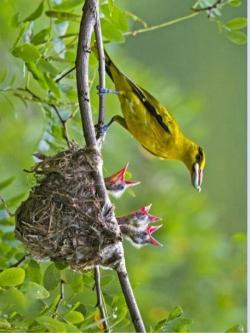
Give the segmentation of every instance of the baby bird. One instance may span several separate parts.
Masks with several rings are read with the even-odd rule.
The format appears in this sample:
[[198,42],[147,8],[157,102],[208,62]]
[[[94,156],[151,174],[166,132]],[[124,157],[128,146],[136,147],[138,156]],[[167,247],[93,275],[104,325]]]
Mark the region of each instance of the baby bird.
[[116,198],[120,198],[125,191],[125,190],[129,188],[140,184],[140,182],[139,181],[127,180],[125,178],[129,163],[127,163],[126,166],[119,171],[113,175],[105,178],[105,185],[107,190],[110,194]]

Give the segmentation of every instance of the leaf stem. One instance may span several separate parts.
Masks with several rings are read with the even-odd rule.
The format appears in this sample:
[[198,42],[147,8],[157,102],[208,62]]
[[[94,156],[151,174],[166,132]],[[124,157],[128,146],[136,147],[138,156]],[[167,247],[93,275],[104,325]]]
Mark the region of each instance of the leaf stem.
[[200,12],[195,12],[188,15],[177,18],[170,21],[165,22],[157,25],[149,26],[149,27],[136,30],[132,31],[125,32],[123,35],[126,36],[135,36],[139,34],[156,30],[171,26],[175,24],[183,21],[188,20],[198,15],[199,13]]

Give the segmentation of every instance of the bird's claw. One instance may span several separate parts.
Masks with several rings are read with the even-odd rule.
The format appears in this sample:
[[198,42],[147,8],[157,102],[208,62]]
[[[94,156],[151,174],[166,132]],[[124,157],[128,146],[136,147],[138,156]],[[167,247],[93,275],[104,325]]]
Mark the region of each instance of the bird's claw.
[[118,91],[111,89],[100,87],[98,84],[96,87],[98,91],[99,96],[100,95],[111,94],[118,94]]
[[106,134],[107,131],[109,127],[109,124],[96,124],[95,126],[96,138],[98,139],[103,138]]

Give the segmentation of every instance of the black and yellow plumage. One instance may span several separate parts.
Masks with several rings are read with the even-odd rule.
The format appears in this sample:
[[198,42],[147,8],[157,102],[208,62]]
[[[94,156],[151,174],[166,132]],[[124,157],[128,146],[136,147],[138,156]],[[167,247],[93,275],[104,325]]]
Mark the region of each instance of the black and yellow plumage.
[[116,121],[129,131],[141,144],[144,148],[157,157],[168,160],[180,160],[186,165],[190,172],[192,183],[196,189],[200,191],[201,187],[203,172],[205,165],[205,156],[201,147],[186,137],[184,135],[179,126],[173,117],[164,106],[161,105],[159,101],[148,92],[134,83],[116,67],[106,52],[105,52],[106,71],[114,83],[121,104],[121,108],[124,118],[118,115],[113,117],[111,122]]

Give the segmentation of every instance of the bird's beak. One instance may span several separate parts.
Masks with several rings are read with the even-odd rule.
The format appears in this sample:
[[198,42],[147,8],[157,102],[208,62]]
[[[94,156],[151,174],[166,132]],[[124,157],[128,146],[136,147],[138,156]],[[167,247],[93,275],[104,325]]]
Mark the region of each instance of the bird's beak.
[[153,226],[147,227],[146,232],[147,232],[149,236],[149,240],[152,245],[157,246],[162,246],[162,244],[157,240],[153,237],[152,238],[152,234],[162,227],[162,225],[158,225],[160,226]]
[[120,170],[116,173],[111,176],[105,178],[105,183],[108,184],[115,184],[119,182],[124,183],[122,184],[126,185],[126,188],[135,186],[140,184],[140,182],[139,181],[129,180],[125,180],[125,177],[129,164],[128,162],[125,167]]
[[192,174],[191,178],[192,184],[196,190],[201,191],[201,187],[203,178],[203,171],[200,167],[198,163],[195,163],[192,172]]
[[127,188],[130,187],[136,186],[140,184],[141,182],[140,181],[126,180],[125,179],[125,183]]
[[118,182],[119,181],[124,181],[125,175],[128,168],[128,164],[129,166],[128,162],[125,167],[120,170],[116,173],[109,177],[106,177],[105,180],[106,181],[113,184],[114,183]]
[[149,204],[149,205],[139,209],[139,213],[140,213],[147,216],[147,217],[149,221],[149,223],[157,222],[161,220],[161,218],[157,216],[150,214],[149,213],[150,210],[152,206],[152,204]]

